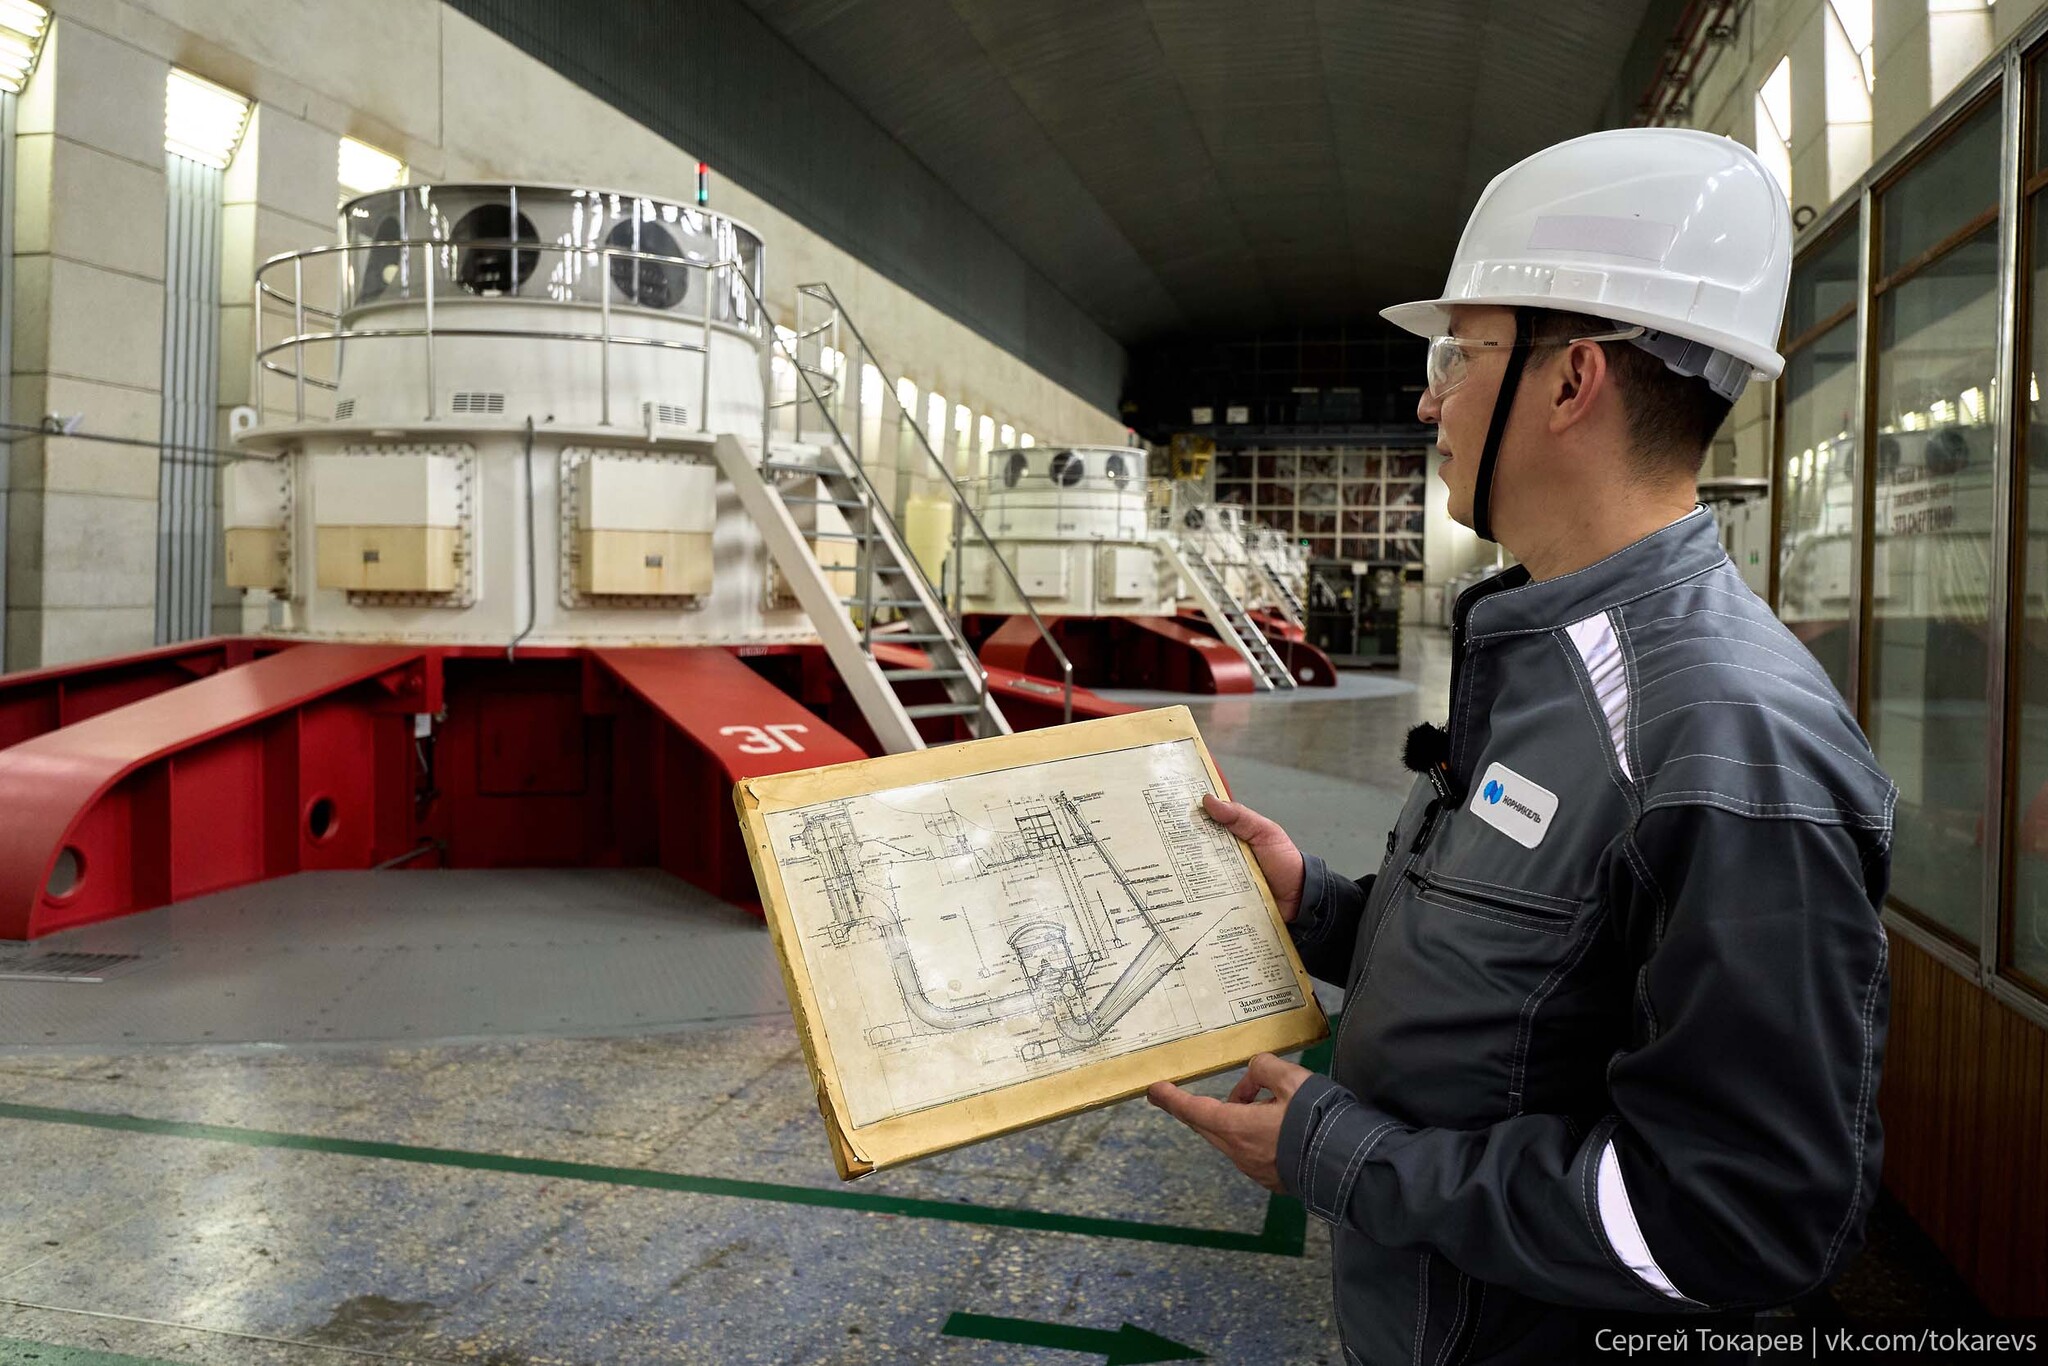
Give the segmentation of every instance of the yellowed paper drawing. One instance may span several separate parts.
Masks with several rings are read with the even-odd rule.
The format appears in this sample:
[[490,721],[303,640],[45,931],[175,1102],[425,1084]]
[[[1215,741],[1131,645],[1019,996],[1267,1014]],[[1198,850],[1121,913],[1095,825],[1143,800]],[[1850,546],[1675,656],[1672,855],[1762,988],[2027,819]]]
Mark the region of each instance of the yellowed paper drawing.
[[843,1176],[975,1140],[1133,1094],[1154,1080],[1198,1075],[1322,1037],[1327,1029],[1268,892],[1246,850],[1200,811],[1201,793],[1222,789],[1185,707],[744,782],[737,796],[762,893]]

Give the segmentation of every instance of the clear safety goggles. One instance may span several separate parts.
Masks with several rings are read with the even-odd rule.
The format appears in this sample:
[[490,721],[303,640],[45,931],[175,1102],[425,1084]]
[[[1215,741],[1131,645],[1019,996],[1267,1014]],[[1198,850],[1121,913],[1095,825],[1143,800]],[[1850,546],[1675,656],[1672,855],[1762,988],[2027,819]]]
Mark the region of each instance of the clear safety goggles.
[[1470,373],[1474,354],[1496,351],[1505,353],[1524,346],[1549,348],[1566,346],[1576,343],[1632,340],[1645,335],[1647,329],[1639,324],[1600,332],[1561,338],[1548,338],[1525,341],[1500,341],[1440,335],[1429,338],[1426,369],[1428,390],[1440,400],[1464,383]]

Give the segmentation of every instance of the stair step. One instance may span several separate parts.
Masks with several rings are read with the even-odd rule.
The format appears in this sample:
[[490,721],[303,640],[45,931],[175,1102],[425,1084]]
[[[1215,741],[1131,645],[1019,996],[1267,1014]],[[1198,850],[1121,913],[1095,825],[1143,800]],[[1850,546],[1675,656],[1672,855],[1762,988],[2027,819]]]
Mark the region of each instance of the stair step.
[[[817,566],[824,572],[860,572],[861,566],[857,564],[821,563]],[[901,566],[876,564],[871,571],[877,575],[906,576],[909,572]]]
[[879,633],[871,637],[875,642],[887,643],[926,644],[931,643],[950,642],[953,637],[935,633],[893,632]]
[[841,508],[864,509],[869,505],[861,499],[851,499],[797,497],[777,494],[786,505],[801,505],[836,506]]
[[980,702],[913,705],[904,707],[905,714],[913,720],[936,717],[973,715],[981,712],[984,708]]
[[884,670],[884,679],[892,684],[896,683],[927,680],[964,679],[971,676],[966,669],[928,668],[917,669]]
[[841,603],[850,606],[862,606],[878,608],[918,608],[924,605],[921,600],[913,598],[866,598],[857,595],[840,597]]

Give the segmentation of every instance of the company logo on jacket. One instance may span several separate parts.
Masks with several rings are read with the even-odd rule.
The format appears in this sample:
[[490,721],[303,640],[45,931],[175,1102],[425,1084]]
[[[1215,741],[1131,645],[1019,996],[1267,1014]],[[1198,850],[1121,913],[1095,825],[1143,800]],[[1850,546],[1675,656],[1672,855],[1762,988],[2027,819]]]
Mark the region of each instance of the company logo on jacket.
[[1482,784],[1469,808],[1485,822],[1527,848],[1534,849],[1540,844],[1557,810],[1558,800],[1554,794],[1498,763],[1493,763],[1487,770]]

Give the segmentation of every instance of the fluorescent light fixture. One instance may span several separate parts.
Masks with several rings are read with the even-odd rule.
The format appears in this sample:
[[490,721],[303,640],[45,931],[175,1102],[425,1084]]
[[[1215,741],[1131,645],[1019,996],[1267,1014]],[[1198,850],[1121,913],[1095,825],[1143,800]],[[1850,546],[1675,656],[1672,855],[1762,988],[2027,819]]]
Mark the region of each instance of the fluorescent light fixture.
[[409,170],[402,160],[356,139],[344,136],[339,143],[338,168],[338,185],[353,194],[365,194],[407,184]]
[[49,24],[49,12],[46,7],[28,0],[0,0],[0,90],[17,94],[24,86],[36,63]]
[[243,96],[180,69],[172,68],[167,79],[165,151],[222,170],[232,159],[246,126],[251,102]]

